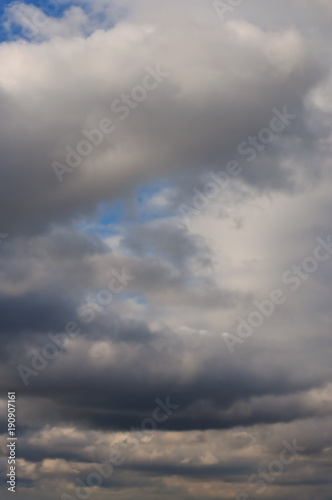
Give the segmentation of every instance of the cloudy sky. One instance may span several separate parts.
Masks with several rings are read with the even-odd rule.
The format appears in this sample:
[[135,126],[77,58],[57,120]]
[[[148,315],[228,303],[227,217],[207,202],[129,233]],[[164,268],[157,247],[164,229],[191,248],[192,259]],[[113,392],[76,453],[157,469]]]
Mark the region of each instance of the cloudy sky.
[[17,500],[169,500],[332,500],[332,346],[331,342],[332,240],[331,214],[332,86],[331,32],[332,6],[330,0],[71,0],[29,1],[2,1],[0,33],[1,184],[0,242],[0,446],[1,496],[8,499],[7,392],[17,391]]

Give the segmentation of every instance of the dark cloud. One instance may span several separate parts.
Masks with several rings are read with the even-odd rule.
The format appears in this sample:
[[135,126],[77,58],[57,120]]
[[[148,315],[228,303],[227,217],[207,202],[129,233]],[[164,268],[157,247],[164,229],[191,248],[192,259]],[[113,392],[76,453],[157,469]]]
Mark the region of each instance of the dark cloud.
[[[0,247],[0,449],[6,457],[7,391],[16,389],[19,438],[18,500],[50,500],[74,493],[78,477],[83,481],[118,446],[127,460],[93,492],[101,500],[108,498],[161,500],[234,499],[240,491],[256,495],[247,478],[277,459],[285,443],[297,440],[305,448],[295,461],[268,485],[261,500],[331,500],[330,483],[332,428],[332,383],[330,331],[331,259],[331,131],[332,115],[330,33],[331,4],[326,0],[317,0],[314,6],[306,0],[251,1],[230,9],[222,23],[212,2],[145,0],[81,0],[64,7],[65,14],[50,18],[23,44],[0,43],[1,181],[0,234],[9,234]],[[224,171],[229,161],[236,160],[243,169],[214,199],[195,207],[194,194],[205,193],[212,173]],[[180,406],[151,433],[139,439],[133,430],[152,417],[158,399]],[[238,323],[265,307],[261,322],[230,353],[222,333],[238,334]],[[3,12],[4,30],[34,20],[35,6],[14,2]],[[75,154],[80,142],[106,118],[113,121],[114,129],[82,159]],[[138,85],[160,70],[159,85],[120,113],[126,93],[139,95]],[[78,165],[59,182],[52,167],[55,162],[65,164],[68,150]],[[69,322],[74,322],[75,335],[66,334],[66,346],[53,348],[54,359],[46,359],[51,339],[62,339]],[[267,143],[264,138],[273,128],[271,119],[280,113],[292,115]],[[178,210],[183,203],[196,210],[185,224]],[[283,304],[272,304],[270,298],[277,287],[285,297]],[[297,290],[290,287],[285,275],[296,274]],[[26,386],[18,370],[31,369]],[[134,454],[128,446],[133,439],[140,442]],[[1,473],[6,470],[5,458],[0,460]],[[318,237],[325,241],[317,254]],[[92,143],[101,133],[93,131]]]

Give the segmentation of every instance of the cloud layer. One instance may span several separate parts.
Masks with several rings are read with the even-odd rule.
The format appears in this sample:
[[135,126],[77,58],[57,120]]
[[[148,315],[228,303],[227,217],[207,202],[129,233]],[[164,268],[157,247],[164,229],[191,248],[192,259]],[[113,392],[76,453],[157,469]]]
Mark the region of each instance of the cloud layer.
[[[6,37],[0,45],[0,97],[1,195],[0,233],[9,235],[0,244],[0,371],[1,473],[7,474],[7,391],[16,391],[19,435],[17,500],[71,498],[151,498],[248,500],[258,495],[263,500],[331,500],[332,399],[331,333],[331,132],[332,114],[330,36],[331,7],[326,0],[313,4],[305,0],[241,2],[220,19],[213,3],[139,0],[120,2],[82,0],[43,6],[18,2],[5,4],[1,24]],[[302,449],[280,473],[273,471],[279,456],[295,442]],[[98,470],[102,481],[94,486],[87,479]],[[275,296],[284,297],[266,312]],[[103,476],[101,464],[113,471]],[[8,493],[5,480],[1,485],[5,498]],[[233,339],[231,351],[224,334]]]

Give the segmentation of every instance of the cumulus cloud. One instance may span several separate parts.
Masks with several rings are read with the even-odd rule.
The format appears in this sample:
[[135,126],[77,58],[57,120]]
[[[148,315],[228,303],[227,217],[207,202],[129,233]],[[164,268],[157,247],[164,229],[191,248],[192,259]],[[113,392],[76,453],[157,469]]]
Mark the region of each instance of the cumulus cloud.
[[[0,97],[1,195],[0,233],[9,235],[0,244],[0,413],[2,454],[6,456],[6,392],[16,390],[19,432],[17,499],[60,499],[64,493],[77,498],[77,486],[109,459],[111,450],[120,450],[125,460],[92,491],[96,498],[193,499],[248,499],[258,493],[249,478],[275,463],[286,444],[297,442],[303,450],[282,473],[269,475],[261,499],[330,499],[332,382],[330,328],[331,258],[331,109],[330,5],[327,1],[280,0],[244,2],[229,10],[222,23],[212,2],[144,0],[84,0],[58,3],[10,2],[2,11],[2,33],[6,34],[0,45]],[[168,416],[156,423],[156,403]],[[224,334],[238,338],[231,353]],[[6,475],[7,461],[1,458],[0,469]],[[272,304],[275,291],[285,300]],[[235,176],[228,172],[231,164],[240,170]],[[5,482],[0,488],[7,495]]]

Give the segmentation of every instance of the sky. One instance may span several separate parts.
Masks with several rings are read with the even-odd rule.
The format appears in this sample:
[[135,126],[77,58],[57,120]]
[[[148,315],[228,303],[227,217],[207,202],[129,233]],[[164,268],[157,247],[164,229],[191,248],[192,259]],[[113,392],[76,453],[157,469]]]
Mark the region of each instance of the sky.
[[332,240],[331,214],[332,84],[331,34],[332,8],[331,0],[167,0],[53,0],[2,2],[0,13],[0,145],[1,149],[0,274],[0,498],[11,498],[8,435],[8,391],[16,394],[15,494],[17,500],[291,500],[332,500],[332,346],[331,342]]

